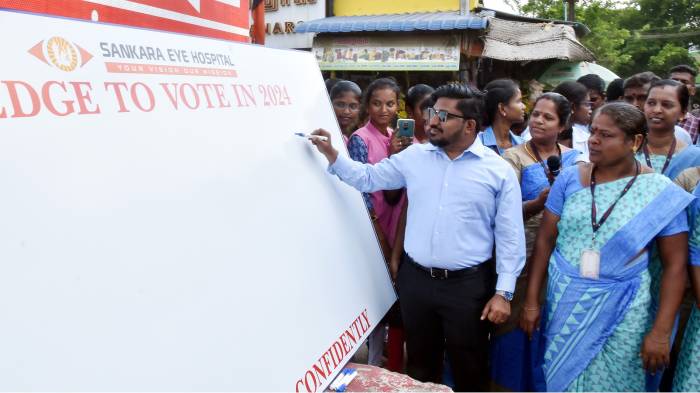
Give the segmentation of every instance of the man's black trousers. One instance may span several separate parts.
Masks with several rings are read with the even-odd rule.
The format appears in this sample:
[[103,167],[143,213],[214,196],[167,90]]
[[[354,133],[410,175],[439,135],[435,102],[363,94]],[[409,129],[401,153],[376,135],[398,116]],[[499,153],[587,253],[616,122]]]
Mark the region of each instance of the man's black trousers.
[[489,352],[488,339],[490,324],[487,320],[480,321],[482,311],[486,304],[494,294],[496,274],[493,261],[487,262],[459,277],[450,277],[442,279],[432,278],[429,273],[416,266],[410,260],[405,253],[396,282],[403,319],[407,349],[407,374],[420,381],[441,383],[444,354],[446,350],[457,391],[488,391],[489,369],[488,356]]

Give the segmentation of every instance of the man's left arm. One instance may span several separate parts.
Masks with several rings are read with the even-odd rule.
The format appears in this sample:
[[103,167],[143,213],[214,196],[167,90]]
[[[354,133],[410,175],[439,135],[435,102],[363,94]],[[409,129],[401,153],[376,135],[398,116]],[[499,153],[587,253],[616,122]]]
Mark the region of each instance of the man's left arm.
[[482,315],[482,319],[487,318],[495,324],[506,322],[510,314],[510,298],[515,290],[516,281],[525,263],[525,241],[522,211],[522,200],[520,187],[515,174],[511,170],[505,172],[505,177],[501,184],[501,189],[496,199],[496,210],[494,236],[496,247],[496,271],[498,275],[496,287],[496,293],[486,306]]

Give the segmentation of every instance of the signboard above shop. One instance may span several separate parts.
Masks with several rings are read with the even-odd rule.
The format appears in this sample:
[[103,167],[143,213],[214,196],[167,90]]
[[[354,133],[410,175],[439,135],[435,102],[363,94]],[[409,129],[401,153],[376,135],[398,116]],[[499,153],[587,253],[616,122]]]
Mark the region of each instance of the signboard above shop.
[[382,35],[348,36],[318,36],[314,39],[313,52],[322,70],[350,71],[355,70],[378,71],[396,70],[413,71],[459,71],[461,37],[455,33],[444,35],[426,35],[386,36]]
[[296,33],[295,29],[298,24],[312,20],[323,18],[326,16],[326,4],[325,0],[265,0],[265,11],[266,35],[265,46],[275,48],[298,49],[307,49],[312,47],[314,33]]

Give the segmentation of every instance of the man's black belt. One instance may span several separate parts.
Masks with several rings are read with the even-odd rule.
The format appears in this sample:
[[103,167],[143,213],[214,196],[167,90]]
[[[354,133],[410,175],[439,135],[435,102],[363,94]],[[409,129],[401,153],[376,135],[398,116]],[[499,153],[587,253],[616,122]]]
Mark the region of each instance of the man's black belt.
[[478,265],[456,270],[452,270],[437,268],[428,268],[414,261],[408,254],[404,252],[404,260],[418,269],[428,274],[431,278],[438,279],[442,279],[457,278],[476,273],[486,269],[493,268],[493,259],[490,259]]

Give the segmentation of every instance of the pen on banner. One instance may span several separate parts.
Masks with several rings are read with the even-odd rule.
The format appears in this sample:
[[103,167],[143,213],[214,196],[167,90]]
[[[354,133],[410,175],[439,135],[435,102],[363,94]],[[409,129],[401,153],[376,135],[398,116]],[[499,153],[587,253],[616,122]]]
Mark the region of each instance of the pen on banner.
[[327,141],[328,139],[327,137],[319,135],[308,134],[300,132],[297,132],[293,134],[295,135],[303,138],[310,139],[316,138],[322,141]]
[[334,380],[329,387],[330,389],[335,391],[340,385],[342,381],[351,371],[352,370],[347,369],[343,369],[337,376]]
[[356,369],[355,369],[343,379],[342,384],[335,390],[338,392],[344,392],[347,388],[348,386],[357,375],[358,373]]

